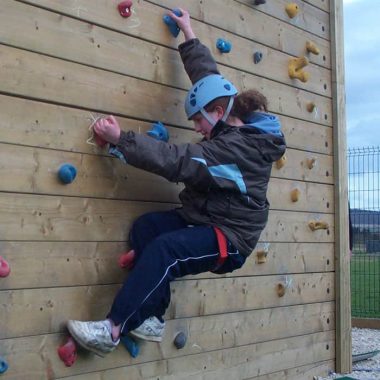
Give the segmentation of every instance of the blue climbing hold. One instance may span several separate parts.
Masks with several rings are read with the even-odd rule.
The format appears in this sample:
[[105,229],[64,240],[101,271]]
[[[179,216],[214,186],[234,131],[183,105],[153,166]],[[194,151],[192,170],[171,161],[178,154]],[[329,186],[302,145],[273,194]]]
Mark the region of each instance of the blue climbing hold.
[[0,357],[0,374],[1,374],[5,373],[8,369],[8,365],[6,361],[3,357]]
[[121,343],[122,343],[131,356],[131,357],[136,358],[139,354],[140,350],[138,345],[136,341],[131,338],[130,336],[124,335],[120,337]]
[[186,344],[187,340],[187,336],[182,332],[178,333],[174,340],[174,344],[177,349],[182,349]]
[[156,139],[161,141],[168,142],[169,138],[169,134],[167,128],[160,122],[156,122],[154,123],[153,124],[151,130],[147,131],[147,134],[152,137]]
[[228,41],[221,38],[218,38],[216,44],[216,46],[221,53],[229,53],[231,50],[232,46],[231,42]]
[[[164,23],[167,25],[172,35],[176,38],[178,35],[180,31],[180,29],[175,21],[168,15],[164,15],[163,18]],[[175,14],[175,15],[179,17],[182,16],[182,12],[178,9],[176,8],[171,11]]]
[[77,171],[75,167],[71,164],[66,163],[61,166],[58,172],[58,176],[62,183],[67,184],[69,184],[74,181],[75,177],[76,177]]
[[257,64],[262,60],[263,56],[264,55],[260,52],[255,52],[253,56],[254,63]]

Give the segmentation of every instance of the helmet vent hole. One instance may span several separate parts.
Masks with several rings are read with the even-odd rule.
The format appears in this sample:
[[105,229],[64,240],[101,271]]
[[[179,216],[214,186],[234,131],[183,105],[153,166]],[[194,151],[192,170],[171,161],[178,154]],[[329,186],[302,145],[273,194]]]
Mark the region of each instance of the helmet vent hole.
[[229,84],[225,84],[224,87],[226,90],[230,91],[231,90],[231,86]]
[[192,99],[191,101],[190,99],[190,104],[194,107],[196,104],[196,99]]

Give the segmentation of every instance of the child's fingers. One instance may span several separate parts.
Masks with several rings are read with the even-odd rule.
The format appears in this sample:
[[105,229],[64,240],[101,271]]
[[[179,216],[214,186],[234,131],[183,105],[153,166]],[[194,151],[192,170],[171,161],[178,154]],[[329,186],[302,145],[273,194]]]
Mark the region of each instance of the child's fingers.
[[114,125],[118,126],[118,123],[116,119],[113,115],[110,115],[107,119]]

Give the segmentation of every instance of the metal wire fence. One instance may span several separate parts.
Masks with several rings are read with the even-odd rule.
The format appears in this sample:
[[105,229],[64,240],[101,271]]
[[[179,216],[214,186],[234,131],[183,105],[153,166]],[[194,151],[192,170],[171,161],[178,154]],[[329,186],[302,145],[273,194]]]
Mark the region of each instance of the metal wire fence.
[[352,316],[360,318],[380,318],[380,201],[380,147],[367,147],[365,148],[354,148],[348,150],[350,218],[352,227],[351,232],[352,245],[351,274]]

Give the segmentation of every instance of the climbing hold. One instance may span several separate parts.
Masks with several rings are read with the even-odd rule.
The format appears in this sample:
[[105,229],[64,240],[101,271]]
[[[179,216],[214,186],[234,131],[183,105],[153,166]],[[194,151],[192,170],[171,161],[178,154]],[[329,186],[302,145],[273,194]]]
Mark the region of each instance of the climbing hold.
[[297,188],[296,188],[291,191],[291,200],[292,202],[296,202],[298,201],[301,194],[300,190]]
[[266,3],[266,0],[255,0],[255,5],[261,5]]
[[[164,23],[168,26],[169,30],[174,37],[176,38],[178,35],[180,31],[180,29],[175,21],[168,15],[164,15],[163,18]],[[175,14],[175,15],[179,17],[182,16],[182,12],[178,9],[176,8],[171,11]]]
[[285,294],[286,290],[286,286],[282,283],[278,283],[276,287],[277,293],[279,297],[283,297]]
[[258,264],[262,264],[266,262],[268,260],[266,260],[269,250],[270,243],[258,243],[256,247],[256,263]]
[[299,12],[299,8],[297,4],[295,3],[288,3],[285,8],[286,12],[290,18],[294,18],[298,13]]
[[232,46],[231,42],[228,41],[221,38],[218,38],[216,44],[216,46],[221,53],[229,53],[231,50]]
[[131,250],[127,252],[122,254],[119,258],[118,261],[120,267],[122,268],[126,268],[129,270],[134,266],[135,252],[134,250]]
[[0,356],[0,374],[1,374],[5,373],[8,369],[8,364],[4,358]]
[[310,170],[314,168],[315,167],[317,162],[316,158],[308,158],[307,161],[307,166]]
[[312,53],[316,55],[319,55],[320,51],[318,47],[313,43],[309,41],[307,41],[306,44],[306,48],[307,52]]
[[306,107],[308,112],[312,113],[313,112],[314,112],[316,108],[316,104],[314,102],[311,102],[307,103]]
[[264,55],[260,52],[255,52],[253,56],[254,63],[257,64],[262,60],[263,56]]
[[289,59],[288,70],[289,77],[292,79],[298,79],[302,81],[303,82],[307,82],[309,78],[309,73],[302,71],[303,67],[307,66],[309,62],[307,58],[305,57],[301,57],[297,58],[293,58]]
[[185,333],[181,332],[179,332],[176,336],[173,342],[175,347],[178,349],[182,349],[186,344],[187,340],[187,337]]
[[276,165],[277,169],[281,169],[285,164],[287,159],[285,155],[283,155],[280,159],[276,161]]
[[61,166],[58,172],[58,176],[62,183],[67,184],[69,184],[74,181],[75,177],[76,177],[77,171],[75,167],[71,164],[66,163]]
[[160,122],[156,122],[154,123],[153,124],[151,130],[147,131],[147,134],[152,137],[156,139],[161,141],[168,142],[169,138],[169,134],[167,128]]
[[72,337],[69,337],[66,342],[66,343],[60,346],[57,350],[59,358],[63,361],[64,364],[68,367],[72,366],[75,362],[77,358],[77,351],[75,342]]
[[10,271],[10,267],[7,261],[1,256],[0,257],[0,277],[7,277],[9,275]]
[[327,230],[329,228],[329,224],[327,222],[319,221],[310,221],[308,224],[309,228],[313,231],[323,229]]
[[131,0],[125,0],[127,1],[123,1],[118,4],[118,9],[121,16],[127,18],[125,17],[129,17],[132,13],[131,9],[132,5],[133,4]]
[[125,335],[122,335],[120,339],[121,342],[124,346],[131,356],[131,357],[135,358],[139,355],[140,349],[138,343],[129,336]]

